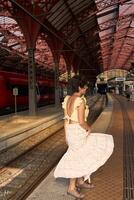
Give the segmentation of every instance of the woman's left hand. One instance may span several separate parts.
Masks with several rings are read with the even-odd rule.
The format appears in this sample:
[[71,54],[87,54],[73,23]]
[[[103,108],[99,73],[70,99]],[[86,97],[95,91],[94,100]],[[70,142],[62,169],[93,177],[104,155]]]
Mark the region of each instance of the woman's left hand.
[[91,132],[91,130],[90,126],[87,130],[88,134],[92,133]]

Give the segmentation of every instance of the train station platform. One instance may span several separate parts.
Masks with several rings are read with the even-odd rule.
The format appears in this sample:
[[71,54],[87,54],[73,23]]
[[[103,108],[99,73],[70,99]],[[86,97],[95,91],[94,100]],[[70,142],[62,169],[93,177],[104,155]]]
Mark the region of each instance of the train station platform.
[[[104,200],[121,200],[122,198],[122,192],[123,188],[122,183],[122,157],[121,159],[122,154],[122,150],[119,151],[116,149],[113,156],[110,158],[108,162],[93,175],[93,182],[95,186],[95,188],[88,190],[83,191],[86,195],[84,199],[86,200],[90,199],[91,200],[97,200],[95,199]],[[45,200],[43,199],[52,200],[72,200],[76,198],[70,196],[66,194],[67,188],[68,180],[63,178],[55,179],[53,175],[54,171],[54,168],[49,174],[33,192],[27,199],[28,200]],[[114,102],[110,95],[108,98],[108,104],[107,106],[92,126],[92,132],[98,132],[107,133],[108,129],[109,129],[112,118]],[[118,143],[119,146],[122,146],[122,138]],[[113,136],[117,138],[117,135]],[[116,193],[116,196],[112,196],[115,195]],[[113,168],[114,165],[114,170]]]
[[[0,128],[1,132],[0,137],[0,151],[4,150],[6,148],[16,144],[17,143],[27,138],[36,133],[45,129],[46,129],[54,124],[59,122],[62,120],[63,116],[63,112],[61,108],[62,107],[57,108],[54,106],[50,106],[48,107],[43,109],[39,109],[36,116],[29,116],[28,112],[27,111],[21,112],[16,115],[13,114],[6,116],[0,118]],[[50,134],[49,135],[47,131],[47,136],[51,135]]]
[[[47,132],[46,129],[38,132],[16,144],[0,151],[0,199],[5,200],[44,200],[73,200],[74,198],[66,194],[68,179],[55,179],[53,175],[54,169],[60,159],[65,152],[67,148],[63,126],[63,119],[59,122],[55,123],[55,128],[57,128],[57,123],[62,123],[62,128],[58,131],[54,132],[51,136],[44,140],[43,138],[50,133],[50,127]],[[125,97],[118,95],[110,94],[108,97],[108,101],[107,105],[103,111],[92,125],[92,132],[101,132],[113,135],[115,144],[114,152],[105,165],[100,168],[91,177],[92,183],[96,186],[92,189],[86,190],[87,189],[81,191],[85,194],[84,200],[97,200],[95,199],[104,200],[127,200],[134,199],[134,172],[133,174],[134,168],[133,164],[134,140],[134,102],[128,101]],[[90,113],[95,113],[100,105],[102,108],[104,96],[100,96],[99,101],[94,101],[93,97],[88,99],[91,105],[96,104],[90,107]],[[60,112],[55,110],[56,114],[62,114]],[[48,112],[47,118],[50,113],[50,108]],[[42,115],[42,120],[44,120],[44,115]],[[52,107],[52,114],[54,110]]]

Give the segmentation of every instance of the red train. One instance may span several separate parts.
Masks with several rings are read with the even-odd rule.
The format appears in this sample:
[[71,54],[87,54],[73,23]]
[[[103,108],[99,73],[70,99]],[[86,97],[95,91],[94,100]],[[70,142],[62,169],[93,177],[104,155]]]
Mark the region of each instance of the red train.
[[[10,108],[14,108],[14,101],[13,88],[18,88],[17,102],[17,106],[20,107],[28,107],[28,76],[23,74],[10,72],[2,71],[0,71],[0,109]],[[36,88],[37,92],[38,102],[39,105],[46,105],[54,103],[55,96],[54,89],[54,80],[49,79],[45,79],[42,77],[37,77],[37,84]],[[62,98],[64,93],[63,89],[65,85],[65,83],[64,82],[60,82],[60,98]]]

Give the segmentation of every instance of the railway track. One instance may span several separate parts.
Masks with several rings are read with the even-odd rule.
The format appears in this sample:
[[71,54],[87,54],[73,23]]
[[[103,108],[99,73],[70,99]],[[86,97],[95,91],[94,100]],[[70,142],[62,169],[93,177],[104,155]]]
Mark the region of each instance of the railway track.
[[[57,132],[48,138],[46,140],[42,141],[18,157],[11,161],[6,163],[0,170],[0,200],[21,200],[26,199],[26,198],[31,192],[34,189],[56,164],[61,157],[63,155],[67,148],[67,146],[65,142],[64,134],[64,130],[62,129]],[[102,110],[102,106],[104,106],[105,98],[101,97],[96,100],[96,101],[91,107],[90,111],[92,114],[92,112],[97,116],[99,115]],[[96,117],[92,120],[93,114],[89,117],[89,122],[92,124]],[[18,152],[20,147],[21,146],[18,146]],[[16,150],[17,152],[17,148],[16,146]]]

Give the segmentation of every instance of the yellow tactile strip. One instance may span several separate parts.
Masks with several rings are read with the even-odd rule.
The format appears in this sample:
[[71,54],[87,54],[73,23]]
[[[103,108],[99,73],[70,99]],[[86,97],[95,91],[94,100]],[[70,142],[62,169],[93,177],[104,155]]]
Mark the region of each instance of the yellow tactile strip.
[[113,155],[111,157],[105,165],[100,168],[97,172],[93,174],[92,178],[92,182],[95,184],[95,188],[90,190],[83,190],[86,196],[85,196],[84,200],[122,200],[123,198],[123,122],[121,109],[119,103],[115,101],[110,125],[107,131],[108,134],[112,134],[114,137],[115,147]]

